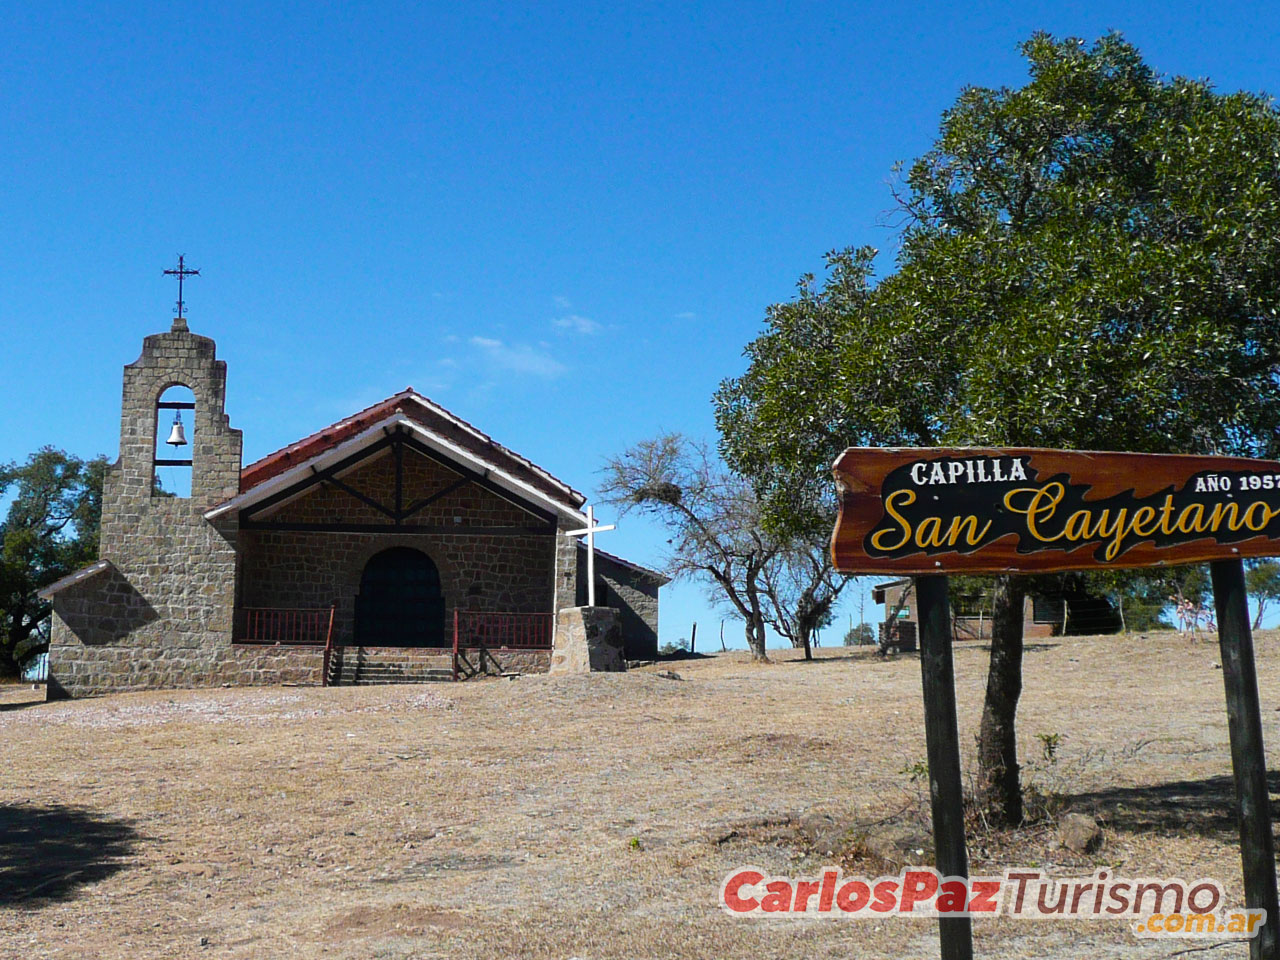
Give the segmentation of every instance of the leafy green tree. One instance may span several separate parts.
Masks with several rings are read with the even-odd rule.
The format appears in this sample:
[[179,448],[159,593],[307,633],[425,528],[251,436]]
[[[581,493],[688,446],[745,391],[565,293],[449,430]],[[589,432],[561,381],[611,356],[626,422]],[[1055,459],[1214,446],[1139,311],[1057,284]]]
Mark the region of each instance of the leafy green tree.
[[1268,559],[1252,563],[1246,573],[1246,583],[1249,596],[1256,601],[1258,605],[1253,627],[1256,630],[1261,628],[1265,611],[1269,605],[1280,599],[1280,562]]
[[48,649],[50,604],[38,597],[39,590],[97,558],[102,499],[102,487],[107,461],[101,457],[85,461],[48,446],[31,455],[24,465],[0,465],[0,495],[13,495],[0,531],[0,678],[18,677],[24,664]]
[[[897,191],[902,231],[896,272],[873,284],[873,250],[866,247],[828,253],[825,278],[803,277],[795,300],[769,307],[765,332],[747,347],[749,370],[721,386],[716,411],[727,462],[752,479],[774,525],[813,520],[789,505],[814,502],[813,488],[830,484],[830,463],[848,445],[1026,445],[1086,449],[1269,455],[1280,449],[1280,322],[1280,115],[1269,98],[1248,93],[1217,94],[1206,82],[1161,77],[1117,34],[1090,45],[1038,34],[1022,45],[1031,77],[1020,89],[968,87],[946,113],[934,147],[908,167]],[[993,640],[979,744],[978,798],[993,823],[1018,823],[1022,815],[1015,732],[1022,659],[1021,607],[1028,580],[1001,576],[993,587]]]
[[875,632],[871,626],[865,622],[851,626],[845,634],[843,640],[843,645],[847,647],[855,646],[872,645],[876,642]]
[[1126,633],[1171,629],[1173,625],[1166,616],[1170,594],[1169,571],[1127,570],[1102,570],[1083,574],[1093,591],[1110,599],[1119,619],[1119,629]]

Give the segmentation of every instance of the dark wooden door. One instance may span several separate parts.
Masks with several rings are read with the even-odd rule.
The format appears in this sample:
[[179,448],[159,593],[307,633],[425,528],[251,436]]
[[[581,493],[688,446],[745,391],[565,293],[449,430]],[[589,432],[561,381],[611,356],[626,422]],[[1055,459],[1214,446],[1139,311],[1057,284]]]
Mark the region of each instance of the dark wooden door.
[[395,547],[380,552],[370,559],[364,569],[355,605],[355,638],[358,645],[444,647],[444,605],[438,569],[426,554],[408,547]]

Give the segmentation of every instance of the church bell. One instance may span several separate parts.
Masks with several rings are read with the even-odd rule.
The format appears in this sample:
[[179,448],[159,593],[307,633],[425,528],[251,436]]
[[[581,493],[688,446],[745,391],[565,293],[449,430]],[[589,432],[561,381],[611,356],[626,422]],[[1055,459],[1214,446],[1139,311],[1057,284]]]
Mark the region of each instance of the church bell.
[[181,421],[180,413],[175,413],[175,417],[170,434],[166,442],[170,445],[177,447],[187,445],[183,425]]

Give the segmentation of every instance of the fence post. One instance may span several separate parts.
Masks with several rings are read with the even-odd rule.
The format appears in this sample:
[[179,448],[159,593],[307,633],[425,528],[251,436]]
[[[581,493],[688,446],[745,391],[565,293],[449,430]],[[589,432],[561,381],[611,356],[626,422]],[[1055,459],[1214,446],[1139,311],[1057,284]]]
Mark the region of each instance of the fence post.
[[332,650],[333,626],[336,609],[336,601],[331,606],[329,614],[328,627],[322,661],[322,686],[327,687],[330,683],[330,675],[332,663]]
[[454,610],[452,662],[452,679],[455,683],[458,679],[458,661],[459,639],[459,613],[457,609]]

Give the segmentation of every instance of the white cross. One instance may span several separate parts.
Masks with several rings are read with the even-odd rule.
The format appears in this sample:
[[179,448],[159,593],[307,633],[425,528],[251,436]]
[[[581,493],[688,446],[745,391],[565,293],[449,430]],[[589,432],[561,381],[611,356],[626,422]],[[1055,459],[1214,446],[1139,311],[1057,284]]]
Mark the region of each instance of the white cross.
[[566,536],[575,536],[586,535],[587,541],[587,559],[588,569],[587,576],[588,606],[595,607],[595,592],[594,559],[595,550],[594,537],[597,532],[602,532],[616,529],[616,524],[598,525],[595,522],[593,506],[588,506],[586,511],[587,521],[587,527],[582,529],[566,531]]

